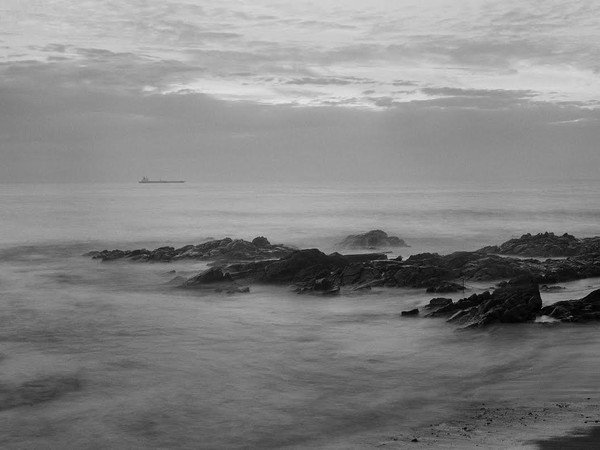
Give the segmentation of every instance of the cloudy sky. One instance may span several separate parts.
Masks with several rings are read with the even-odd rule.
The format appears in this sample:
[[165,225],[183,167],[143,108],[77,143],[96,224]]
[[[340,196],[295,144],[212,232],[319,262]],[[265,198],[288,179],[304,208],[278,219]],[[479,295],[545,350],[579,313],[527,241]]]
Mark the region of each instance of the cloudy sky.
[[192,181],[236,181],[509,180],[540,177],[556,179],[597,177],[600,159],[600,2],[593,0],[492,0],[28,0],[0,0],[0,182],[109,181],[134,181],[142,176],[183,178]]

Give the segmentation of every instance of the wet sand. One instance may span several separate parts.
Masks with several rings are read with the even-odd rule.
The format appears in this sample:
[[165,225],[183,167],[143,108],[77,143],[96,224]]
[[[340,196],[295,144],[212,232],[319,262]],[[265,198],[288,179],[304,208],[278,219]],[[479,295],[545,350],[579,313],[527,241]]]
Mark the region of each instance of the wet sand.
[[398,449],[412,448],[457,449],[474,449],[478,448],[499,449],[537,449],[541,450],[562,449],[600,449],[600,404],[591,399],[578,402],[547,403],[525,406],[512,406],[508,404],[490,404],[482,403],[468,407],[451,419],[422,426],[397,434],[391,434],[370,446],[373,448]]

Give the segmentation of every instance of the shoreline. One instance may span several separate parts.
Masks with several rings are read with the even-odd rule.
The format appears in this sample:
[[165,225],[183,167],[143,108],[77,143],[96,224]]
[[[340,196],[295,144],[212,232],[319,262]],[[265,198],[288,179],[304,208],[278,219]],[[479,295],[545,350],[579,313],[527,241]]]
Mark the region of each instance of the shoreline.
[[518,449],[543,450],[560,449],[593,449],[600,448],[600,404],[591,397],[582,401],[564,402],[533,402],[524,406],[515,401],[474,402],[459,408],[455,414],[434,419],[428,424],[418,425],[399,431],[389,428],[384,432],[374,433],[352,436],[327,448],[341,449],[345,448],[418,449]]

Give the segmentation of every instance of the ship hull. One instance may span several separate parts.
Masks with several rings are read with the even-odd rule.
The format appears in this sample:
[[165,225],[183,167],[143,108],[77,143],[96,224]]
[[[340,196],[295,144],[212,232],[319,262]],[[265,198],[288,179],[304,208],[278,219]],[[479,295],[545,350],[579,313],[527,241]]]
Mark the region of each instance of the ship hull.
[[157,184],[172,183],[185,183],[185,181],[139,181],[140,184],[154,184],[159,183]]

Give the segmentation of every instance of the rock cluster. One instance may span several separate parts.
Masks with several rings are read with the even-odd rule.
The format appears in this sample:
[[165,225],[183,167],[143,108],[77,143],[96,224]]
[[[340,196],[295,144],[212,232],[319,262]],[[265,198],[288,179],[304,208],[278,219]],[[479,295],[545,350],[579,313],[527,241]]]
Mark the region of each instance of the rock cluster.
[[381,230],[372,230],[367,233],[347,236],[343,241],[337,244],[338,247],[352,249],[373,249],[391,247],[408,247],[405,241],[395,236],[390,236],[385,232]]
[[[404,261],[401,257],[390,260],[385,253],[339,254],[326,254],[317,249],[298,250],[282,245],[273,245],[262,235],[251,242],[227,238],[179,248],[163,247],[151,251],[144,249],[126,251],[116,250],[88,253],[91,257],[105,261],[119,260],[168,262],[184,259],[214,260],[218,265],[187,279],[178,276],[171,284],[181,287],[222,291],[230,293],[248,292],[250,283],[282,284],[294,286],[298,293],[311,293],[325,295],[338,294],[343,286],[352,290],[369,289],[376,286],[424,288],[431,293],[440,293],[464,291],[464,280],[490,281],[505,280],[492,292],[488,291],[455,301],[442,297],[433,298],[426,307],[429,311],[426,317],[442,317],[463,327],[479,327],[495,323],[514,323],[531,321],[541,315],[565,322],[582,322],[600,319],[600,289],[581,299],[562,301],[542,308],[539,283],[544,291],[562,289],[548,284],[566,281],[600,276],[600,237],[579,239],[569,235],[556,236],[552,232],[534,235],[528,234],[500,245],[471,252],[457,252],[446,255],[427,253],[413,255]],[[347,245],[376,246],[386,242],[387,247],[396,240],[378,229],[363,235],[348,237]],[[499,254],[538,255],[550,254],[564,258],[542,260],[500,256]],[[419,316],[419,309],[402,312],[402,316]],[[372,242],[366,235],[375,236]]]
[[579,239],[566,233],[560,236],[553,233],[546,232],[533,235],[529,233],[523,235],[519,238],[509,240],[498,246],[491,246],[482,248],[479,252],[488,253],[523,256],[530,257],[563,257],[590,254],[591,253],[600,253],[600,237],[596,237]]
[[224,270],[239,278],[250,278],[257,282],[274,283],[291,283],[306,291],[312,290],[315,280],[328,279],[334,290],[342,286],[351,286],[355,289],[376,286],[422,288],[435,293],[456,292],[462,290],[464,280],[485,281],[493,281],[510,279],[518,277],[526,277],[536,283],[553,283],[591,277],[600,275],[600,255],[589,254],[565,259],[549,259],[545,261],[504,257],[473,252],[458,252],[443,256],[429,253],[414,255],[403,261],[401,257],[391,260],[384,254],[352,255],[342,255],[338,253],[327,255],[314,248],[296,251],[277,261],[262,261],[227,266]]
[[595,321],[600,320],[600,289],[592,292],[581,299],[575,300],[560,301],[551,305],[546,306],[541,310],[541,314],[565,322],[578,322]]
[[187,259],[221,261],[225,260],[232,261],[250,261],[258,259],[271,259],[280,258],[292,253],[295,249],[282,245],[273,245],[265,238],[261,236],[250,242],[240,239],[225,238],[218,240],[213,240],[197,245],[188,245],[178,248],[167,246],[151,250],[144,249],[130,250],[106,250],[88,253],[92,258],[104,261],[111,261],[123,259],[141,262],[168,262]]
[[230,294],[237,293],[246,293],[250,291],[249,287],[237,284],[228,273],[224,273],[221,267],[212,267],[191,278],[178,280],[177,284],[181,287],[186,288],[191,288],[208,289],[219,292],[225,292]]
[[487,291],[454,302],[450,299],[438,298],[431,300],[427,308],[433,310],[427,317],[449,316],[448,321],[467,328],[484,326],[495,323],[516,323],[533,321],[541,310],[542,302],[538,285],[530,279],[524,278],[519,278],[503,284],[491,293]]
[[[561,259],[527,259],[501,256],[484,249],[472,252],[456,252],[445,256],[434,253],[424,253],[410,256],[406,261],[399,257],[390,261],[384,253],[342,255],[338,253],[327,255],[316,249],[297,250],[281,245],[272,245],[262,235],[251,242],[227,238],[179,248],[163,247],[153,250],[106,250],[88,254],[94,258],[104,261],[123,260],[153,262],[168,262],[186,259],[207,260],[223,265],[223,271],[237,278],[247,278],[253,281],[267,283],[291,283],[303,291],[336,291],[342,286],[352,286],[355,290],[375,286],[423,288],[432,293],[456,292],[461,290],[465,280],[482,281],[505,280],[525,275],[541,285],[600,276],[600,251],[596,251],[594,242],[600,238],[590,238],[577,241],[588,243],[580,254]],[[533,240],[534,244],[545,238],[552,239],[553,234],[549,233]],[[564,237],[566,241],[573,242],[571,238]],[[505,242],[504,248],[510,248]]]
[[350,285],[358,286],[374,281],[383,282],[381,269],[375,268],[390,263],[395,265],[396,261],[387,261],[387,256],[381,253],[352,255],[342,255],[338,253],[326,254],[317,249],[306,249],[296,251],[276,261],[264,261],[229,265],[223,269],[235,279],[242,279],[261,283],[284,284],[293,284],[299,292],[311,292],[329,294],[339,292],[341,286]]
[[[342,287],[354,291],[378,286],[422,288],[431,293],[440,293],[464,291],[464,281],[486,281],[513,280],[491,293],[486,292],[453,302],[440,296],[430,301],[431,316],[450,315],[450,320],[464,326],[480,326],[496,322],[517,322],[531,320],[538,313],[564,321],[586,321],[600,318],[600,293],[578,300],[572,300],[541,308],[538,284],[545,290],[561,289],[553,283],[600,276],[600,238],[577,239],[569,235],[557,236],[551,233],[525,235],[519,240],[511,240],[498,247],[489,247],[473,252],[457,252],[446,255],[427,253],[413,255],[404,261],[401,257],[389,260],[385,253],[352,254],[326,254],[317,249],[296,250],[282,245],[272,245],[264,236],[257,237],[251,242],[227,238],[179,248],[163,247],[151,251],[143,249],[128,251],[115,250],[89,253],[91,257],[105,261],[119,260],[168,262],[184,259],[209,260],[219,265],[188,279],[177,278],[171,284],[189,288],[204,288],[229,292],[248,292],[246,285],[253,283],[280,284],[292,285],[297,292],[327,295],[339,293]],[[543,260],[501,256],[496,253],[538,254],[542,251],[552,253],[577,253],[564,258]]]

